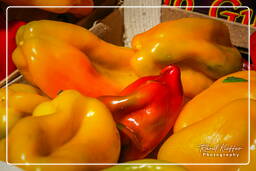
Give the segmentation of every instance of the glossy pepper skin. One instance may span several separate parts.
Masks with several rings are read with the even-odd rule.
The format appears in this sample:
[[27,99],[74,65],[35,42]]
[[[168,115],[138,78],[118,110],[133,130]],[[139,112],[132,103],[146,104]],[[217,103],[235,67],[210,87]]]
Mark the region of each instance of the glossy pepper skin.
[[[8,131],[11,131],[16,124],[23,118],[29,116],[31,116],[33,111],[36,107],[38,105],[41,103],[49,100],[48,98],[41,95],[39,90],[31,86],[26,84],[17,83],[9,86],[8,87]],[[6,159],[6,138],[5,140],[6,134],[6,129],[7,115],[6,102],[7,98],[6,93],[6,88],[1,88],[0,91],[0,119],[1,117],[0,124],[0,160],[5,161]]]
[[101,170],[104,171],[157,171],[155,170],[164,171],[186,171],[188,170],[182,167],[183,166],[167,165],[150,165],[150,163],[166,163],[166,162],[158,160],[152,159],[142,159],[144,160],[139,160],[127,162],[128,164],[131,163],[140,163],[140,165],[123,165],[115,166],[107,169]]
[[[111,95],[120,93],[121,90],[142,76],[156,75],[166,66],[174,63],[181,68],[181,78],[183,85],[185,96],[192,97],[211,85],[216,79],[226,74],[239,70],[242,66],[241,56],[237,49],[233,47],[230,41],[228,30],[225,25],[217,21],[208,19],[190,18],[183,19],[162,23],[144,33],[135,36],[132,42],[132,48],[119,47],[108,43],[101,40],[84,28],[71,24],[60,22],[43,20],[41,21],[33,21],[19,29],[16,38],[18,47],[13,54],[13,60],[26,79],[35,84],[47,94],[51,97],[55,97],[60,90],[71,89],[75,89],[83,93],[84,95],[96,97],[103,95]],[[49,87],[48,82],[54,83]]]
[[[15,42],[16,33],[19,27],[25,24],[25,22],[21,21],[11,21],[13,22],[9,22],[8,27],[9,31],[8,29],[8,74],[11,74],[14,70],[15,72],[16,67],[13,62],[12,59],[12,53],[16,47],[16,40]],[[0,42],[1,46],[0,53],[0,80],[4,79],[6,76],[6,33],[5,18],[4,20],[1,16],[0,18],[0,23],[1,21],[0,30]]]
[[122,144],[124,147],[121,156],[121,161],[127,161],[144,158],[148,154],[160,143],[170,130],[172,128],[175,121],[181,108],[183,99],[183,92],[180,77],[180,72],[178,67],[174,66],[166,66],[158,76],[154,76],[142,77],[127,87],[117,96],[101,96],[99,100],[103,101],[112,113],[118,125],[121,132]]
[[134,37],[132,41],[132,48],[135,49],[136,53],[131,62],[132,65],[138,75],[143,76],[158,73],[164,66],[175,63],[177,65],[181,68],[181,77],[185,95],[189,97],[192,97],[211,85],[213,81],[225,75],[239,70],[242,66],[242,59],[239,52],[231,43],[228,29],[225,24],[219,21],[215,20],[199,18],[184,18],[181,19],[165,22],[158,25],[149,30]]
[[[93,0],[40,0],[0,0],[10,5],[19,6],[93,6]],[[89,14],[92,10],[92,8],[43,8],[41,9],[60,14],[63,13],[70,13],[74,14],[78,16],[84,16]]]
[[[39,105],[35,111],[33,116],[27,117],[17,123],[10,133],[8,138],[9,148],[8,154],[9,158],[9,162],[18,163],[99,163],[114,163],[118,160],[120,148],[120,140],[116,125],[112,117],[110,112],[103,103],[96,99],[83,96],[75,90],[66,90],[61,93],[54,99],[50,102],[46,102]],[[40,166],[26,165],[21,167],[27,171],[35,171],[39,170],[44,171],[52,171],[56,170],[71,171],[89,171],[103,168],[107,166],[71,166],[73,165],[53,166],[42,165]]]
[[22,27],[19,30],[16,37],[17,47],[13,54],[13,60],[19,70],[20,70],[27,80],[35,84],[50,97],[55,97],[60,90],[73,89],[77,90],[83,94],[88,96],[97,97],[101,95],[109,95],[116,94],[119,92],[132,81],[137,78],[132,72],[127,62],[133,53],[129,48],[118,47],[103,41],[87,30],[79,26],[61,22],[42,20],[40,21],[33,21]]
[[[16,83],[17,84],[13,84],[8,87],[8,129],[11,130],[16,123],[22,118],[27,116],[32,115],[33,110],[41,103],[49,100],[48,98],[41,95],[38,89],[26,84]],[[0,119],[1,117],[0,124],[0,138],[4,138],[5,137],[6,129],[6,99],[7,101],[6,94],[6,88],[1,88],[0,91]]]
[[[241,71],[223,77],[218,80],[207,89],[198,95],[185,105],[180,114],[174,126],[174,133],[163,145],[160,149],[158,155],[158,159],[165,160],[173,162],[198,163],[247,163],[248,159],[248,112],[250,112],[251,128],[251,136],[250,134],[251,145],[250,149],[251,155],[255,155],[255,139],[256,141],[255,132],[256,100],[256,72],[252,70],[250,79],[251,83],[250,96],[251,111],[248,111],[248,71]],[[202,145],[208,145],[211,147],[215,147],[222,144],[230,146],[235,145],[243,148],[235,153],[239,153],[239,157],[207,157],[202,155],[199,146]],[[238,166],[189,166],[185,166],[192,170],[212,170],[229,171],[236,170]],[[240,169],[247,167],[248,170],[255,170],[255,156],[251,158],[252,163],[249,166],[240,166]],[[212,150],[208,153],[214,153]],[[224,153],[229,153],[225,151]]]

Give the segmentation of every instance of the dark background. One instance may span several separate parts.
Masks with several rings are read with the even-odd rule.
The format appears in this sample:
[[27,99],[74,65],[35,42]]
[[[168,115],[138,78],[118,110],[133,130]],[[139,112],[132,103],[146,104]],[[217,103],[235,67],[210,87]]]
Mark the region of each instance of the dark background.
[[[256,27],[256,19],[255,15],[256,11],[256,1],[254,0],[162,0],[162,4],[166,5],[170,5],[172,6],[176,5],[183,6],[213,6],[218,4],[218,6],[248,6],[251,10],[251,15],[250,24],[254,27]],[[243,19],[243,17],[240,13],[240,12],[245,9],[234,8],[232,9],[218,9],[217,16],[213,16],[216,17],[226,19],[228,19],[228,17],[220,14],[221,12],[226,10],[230,12],[235,13],[237,16],[235,20],[235,22],[242,23]],[[188,10],[198,12],[212,16],[212,15],[209,14],[210,9],[204,9],[200,8],[194,9],[196,8],[192,9],[185,9]]]

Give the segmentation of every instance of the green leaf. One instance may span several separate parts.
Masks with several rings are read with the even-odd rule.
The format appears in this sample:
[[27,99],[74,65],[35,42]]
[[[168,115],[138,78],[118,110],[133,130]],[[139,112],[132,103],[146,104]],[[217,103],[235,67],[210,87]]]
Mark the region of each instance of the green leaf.
[[222,83],[226,83],[239,82],[247,82],[248,80],[241,78],[230,76],[232,77],[228,77],[222,81],[224,82]]

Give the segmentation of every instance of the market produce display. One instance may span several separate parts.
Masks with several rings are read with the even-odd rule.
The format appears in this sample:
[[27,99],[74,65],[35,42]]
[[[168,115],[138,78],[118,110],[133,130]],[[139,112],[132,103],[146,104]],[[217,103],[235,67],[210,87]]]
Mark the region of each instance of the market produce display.
[[[0,127],[1,139],[0,144],[2,161],[6,161],[5,154],[8,153],[8,163],[40,163],[36,165],[24,165],[18,166],[27,171],[53,171],[57,170],[72,171],[83,171],[104,170],[108,171],[129,170],[198,171],[202,170],[215,171],[235,171],[242,170],[251,171],[256,169],[255,130],[256,98],[256,72],[253,67],[247,67],[250,71],[242,69],[243,62],[241,53],[231,44],[228,27],[218,20],[195,18],[184,18],[162,23],[134,37],[131,48],[117,46],[102,40],[91,32],[77,25],[57,21],[43,20],[29,22],[18,29],[16,36],[16,43],[17,47],[12,54],[12,60],[25,79],[27,83],[16,83],[8,85],[8,97],[4,87],[0,89],[0,112],[1,120]],[[160,163],[247,163],[249,151],[251,155],[251,164],[244,166],[165,166]],[[125,166],[97,165],[59,165],[53,166],[39,164],[41,163],[123,163],[123,162],[143,164]],[[8,138],[6,138],[6,106],[8,110]],[[251,120],[251,134],[248,135],[248,119]],[[8,151],[4,150],[8,142]],[[150,165],[150,163],[159,163],[159,165]],[[248,136],[251,141],[249,147]]]

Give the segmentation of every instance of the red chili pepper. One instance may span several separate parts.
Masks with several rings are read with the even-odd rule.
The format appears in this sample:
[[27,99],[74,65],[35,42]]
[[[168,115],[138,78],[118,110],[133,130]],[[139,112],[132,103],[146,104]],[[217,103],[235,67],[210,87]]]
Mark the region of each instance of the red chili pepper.
[[119,96],[103,96],[98,99],[102,100],[106,104],[112,113],[116,121],[121,133],[122,143],[123,146],[121,156],[121,161],[126,161],[139,159],[144,157],[147,155],[159,144],[172,128],[175,121],[181,108],[183,99],[183,91],[180,78],[180,71],[178,67],[170,65],[163,69],[159,76],[153,76],[143,77],[134,82],[121,92]]
[[[19,27],[25,24],[25,22],[21,21],[12,21],[14,22],[10,22],[8,26],[9,31],[8,32],[8,74],[11,74],[16,68],[12,60],[12,53],[16,47],[16,43],[15,39],[16,33]],[[6,31],[5,24],[2,23],[5,23],[5,19],[2,17],[0,17],[1,22],[0,20],[1,25],[0,30],[0,43],[2,47],[1,46],[0,53],[0,80],[4,79],[6,75]]]

